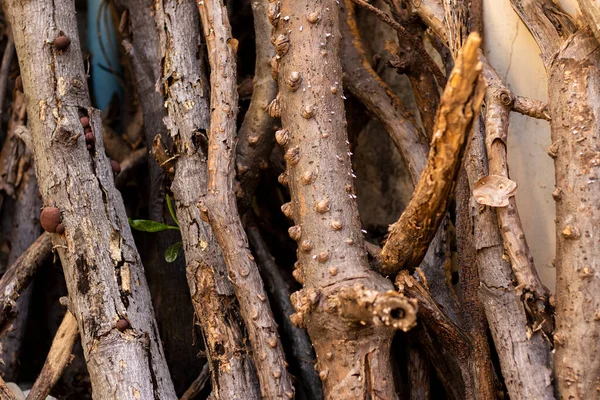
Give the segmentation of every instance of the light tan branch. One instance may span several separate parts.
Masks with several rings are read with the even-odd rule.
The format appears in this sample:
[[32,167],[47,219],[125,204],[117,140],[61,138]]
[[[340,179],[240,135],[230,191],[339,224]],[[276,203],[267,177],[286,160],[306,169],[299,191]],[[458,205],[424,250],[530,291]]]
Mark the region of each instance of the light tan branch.
[[62,374],[64,370],[73,358],[72,351],[74,346],[79,338],[77,323],[76,319],[71,312],[67,310],[55,336],[45,362],[40,373],[27,397],[27,400],[42,400],[46,398]]
[[482,66],[479,60],[479,50],[480,40],[477,34],[472,34],[457,58],[454,70],[449,79],[449,84],[443,94],[436,120],[436,128],[430,151],[427,165],[408,205],[398,221],[390,226],[390,234],[382,250],[384,265],[381,271],[385,274],[395,274],[402,268],[416,268],[423,258],[445,212],[450,194],[459,170],[471,130],[480,108],[484,93],[483,82],[480,78]]

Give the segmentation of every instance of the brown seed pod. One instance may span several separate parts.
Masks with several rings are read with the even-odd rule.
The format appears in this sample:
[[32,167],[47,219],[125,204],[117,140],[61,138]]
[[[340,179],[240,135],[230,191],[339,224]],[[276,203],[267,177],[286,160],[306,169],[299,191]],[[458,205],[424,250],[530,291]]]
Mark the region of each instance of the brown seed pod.
[[304,252],[310,252],[313,248],[314,247],[312,242],[309,240],[303,240],[301,244],[300,245],[300,249]]
[[289,177],[287,172],[284,172],[278,176],[278,182],[284,186],[288,186],[289,184]]
[[116,161],[111,159],[110,162],[111,167],[114,174],[117,175],[121,172],[121,168],[119,163]]
[[280,2],[278,1],[274,1],[276,2],[269,3],[267,11],[267,13],[269,20],[272,25],[276,25],[278,18],[279,20],[280,14]]
[[17,91],[23,92],[23,85],[21,76],[20,75],[15,79],[15,83],[14,86]]
[[59,223],[56,228],[55,232],[58,234],[63,234],[65,232],[65,228],[63,224],[61,223]]
[[289,137],[290,135],[289,130],[285,129],[281,129],[277,131],[276,130],[275,136],[277,143],[282,146],[286,146],[289,142]]
[[329,201],[326,199],[318,201],[315,207],[316,211],[321,214],[327,213],[330,209],[329,205]]
[[117,329],[122,332],[130,327],[130,324],[128,320],[123,318],[122,318],[117,321],[116,326]]
[[314,171],[305,171],[307,172],[303,173],[300,179],[302,184],[307,185],[311,184],[315,181],[317,177],[317,173]]
[[270,61],[271,71],[272,74],[272,78],[276,81],[278,80],[278,76],[280,67],[280,63],[278,58],[277,56],[273,56]]
[[343,226],[341,222],[338,220],[332,220],[330,223],[330,225],[331,229],[335,231],[339,231],[341,230]]
[[303,284],[304,284],[304,273],[302,268],[296,268],[292,273],[293,276],[298,283]]
[[40,215],[40,222],[43,229],[48,232],[55,232],[57,227],[60,223],[61,219],[61,214],[59,209],[55,207],[45,207],[42,211]]
[[318,22],[319,18],[319,14],[316,12],[310,12],[312,13],[308,14],[307,18],[309,22],[314,24],[314,23]]
[[82,123],[83,128],[88,128],[90,125],[90,120],[88,116],[82,116],[80,119],[81,125]]
[[290,44],[290,40],[288,36],[284,34],[279,34],[276,39],[274,43],[277,54],[279,57],[283,57],[289,50]]
[[292,215],[292,203],[290,202],[286,202],[288,203],[284,203],[281,207],[281,209],[283,213],[286,217],[291,219]]
[[53,43],[54,47],[59,50],[63,51],[67,49],[70,45],[71,41],[69,37],[65,35],[60,35],[55,38],[55,39]]
[[270,102],[266,109],[267,113],[273,118],[280,118],[281,116],[281,107],[279,98],[279,94],[277,97]]
[[317,260],[321,263],[323,263],[330,259],[328,258],[330,257],[328,251],[321,251],[317,256]]
[[298,146],[294,147],[289,149],[284,156],[285,159],[289,164],[291,166],[297,165],[300,159],[300,150]]

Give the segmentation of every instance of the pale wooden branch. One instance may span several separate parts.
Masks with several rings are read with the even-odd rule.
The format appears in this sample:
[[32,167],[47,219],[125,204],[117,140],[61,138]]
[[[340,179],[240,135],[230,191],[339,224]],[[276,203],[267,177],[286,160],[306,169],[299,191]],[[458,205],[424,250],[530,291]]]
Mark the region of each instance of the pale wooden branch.
[[383,267],[381,272],[385,274],[395,274],[402,268],[415,269],[422,260],[433,237],[445,213],[449,197],[454,186],[472,127],[480,108],[484,93],[483,82],[480,78],[482,66],[479,60],[479,50],[480,40],[477,34],[472,34],[457,58],[453,72],[450,76],[449,83],[442,97],[436,120],[435,136],[432,142],[427,165],[409,203],[397,222],[390,226],[390,234],[382,250]]
[[31,282],[37,270],[51,254],[52,250],[52,239],[50,234],[44,233],[7,269],[0,280],[0,333],[4,332],[14,317],[14,308],[19,297]]
[[[395,325],[400,328],[411,326],[398,322],[405,299],[397,293],[389,292],[393,287],[390,281],[369,270],[364,247],[354,190],[343,100],[340,57],[338,47],[341,37],[339,26],[339,7],[336,1],[328,0],[318,4],[307,0],[299,1],[285,0],[274,4],[271,21],[275,27],[273,41],[279,57],[273,65],[278,77],[282,130],[276,134],[277,141],[284,148],[292,202],[283,205],[282,210],[296,224],[289,229],[290,236],[299,243],[298,260],[294,276],[305,287],[293,295],[293,302],[297,312],[291,317],[297,326],[306,326],[318,358],[317,368],[323,384],[325,398],[396,398],[390,362],[390,347]],[[378,302],[394,305],[399,310],[391,314],[378,308]],[[288,85],[289,78],[302,77],[298,87]]]
[[48,395],[62,374],[64,370],[74,357],[72,354],[73,348],[79,338],[79,334],[77,325],[77,321],[71,312],[67,310],[54,338],[47,357],[41,371],[32,388],[27,396],[27,400],[44,400]]
[[247,329],[263,397],[272,398],[294,398],[294,389],[285,362],[285,356],[279,338],[277,329],[256,263],[248,247],[248,241],[238,213],[235,194],[233,189],[235,174],[234,167],[236,142],[236,120],[238,105],[238,98],[236,82],[236,61],[237,41],[232,36],[226,8],[221,0],[206,0],[198,3],[204,34],[206,40],[211,71],[211,115],[209,135],[208,166],[208,181],[207,192],[201,199],[201,209],[211,226],[222,251]]
[[578,0],[577,2],[579,6],[583,20],[588,26],[592,31],[597,41],[600,43],[600,8],[595,0]]
[[[118,393],[123,398],[135,398],[134,391],[142,398],[175,399],[175,393],[157,333],[157,327],[143,267],[132,236],[121,196],[115,188],[112,168],[104,153],[100,112],[91,107],[77,30],[75,7],[73,2],[65,0],[26,2],[16,0],[4,2],[10,17],[27,103],[32,146],[40,190],[45,205],[57,208],[61,213],[65,234],[52,234],[64,270],[72,308],[79,324],[84,352],[95,396],[108,399]],[[95,142],[95,148],[87,149],[80,118],[87,114]],[[128,319],[131,328],[123,333],[116,328],[116,322],[124,317]],[[107,359],[108,354],[115,360],[139,360],[139,362],[124,362],[117,368]],[[69,38],[55,41],[60,35]]]
[[529,116],[533,118],[546,120],[549,121],[551,120],[548,109],[548,105],[538,100],[528,98],[523,96],[513,95],[512,110],[521,114]]
[[[511,196],[508,200],[508,207],[498,207],[496,211],[498,222],[506,250],[520,291],[524,292],[524,300],[533,314],[533,330],[542,329],[550,335],[553,329],[553,311],[549,305],[550,291],[543,285],[535,267],[530,249],[525,236],[517,208],[515,197]],[[487,153],[489,161],[489,175],[496,175],[508,178],[507,147],[509,119],[513,96],[510,92],[501,82],[500,78],[491,67],[487,67],[484,74],[488,88],[486,94],[486,115],[485,124]]]
[[254,25],[256,56],[252,97],[238,134],[237,155],[236,163],[237,175],[240,185],[240,191],[237,196],[241,198],[240,207],[247,209],[250,205],[260,177],[260,171],[268,167],[268,160],[274,144],[274,128],[276,120],[268,114],[267,107],[275,99],[277,92],[277,82],[272,79],[271,74],[270,61],[275,55],[275,51],[270,42],[271,26],[267,14],[268,1],[251,1]]
[[193,305],[203,334],[212,380],[212,392],[216,399],[236,398],[242,391],[247,399],[259,399],[259,390],[253,364],[244,340],[243,325],[236,316],[239,312],[231,283],[227,279],[227,269],[220,248],[210,227],[203,219],[197,201],[206,193],[207,181],[206,157],[199,143],[208,129],[210,116],[208,83],[204,75],[205,67],[202,57],[196,57],[201,37],[199,16],[194,0],[174,1],[162,1],[155,8],[153,14],[157,29],[160,58],[165,61],[160,80],[165,98],[167,114],[165,122],[173,141],[177,158],[167,154],[159,134],[155,138],[153,149],[159,165],[164,167],[168,176],[173,176],[172,190],[174,195],[176,212],[181,232],[186,262],[186,273]]

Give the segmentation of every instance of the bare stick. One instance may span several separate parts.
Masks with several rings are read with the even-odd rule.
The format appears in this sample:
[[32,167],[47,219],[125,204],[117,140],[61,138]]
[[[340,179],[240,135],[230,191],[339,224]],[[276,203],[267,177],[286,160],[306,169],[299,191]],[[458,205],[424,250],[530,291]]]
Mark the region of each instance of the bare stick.
[[270,41],[271,26],[267,14],[268,1],[263,0],[251,2],[254,24],[256,48],[255,74],[253,80],[253,89],[251,101],[238,134],[239,140],[237,147],[237,174],[240,185],[240,192],[237,196],[241,198],[240,208],[248,208],[260,177],[260,171],[268,167],[268,160],[274,144],[274,129],[275,119],[268,114],[267,109],[270,103],[275,99],[277,92],[277,82],[272,79],[269,62],[275,55],[275,51]]
[[204,152],[198,144],[209,127],[209,86],[204,74],[205,66],[202,57],[196,57],[201,37],[200,20],[194,0],[176,1],[162,1],[155,8],[153,14],[157,29],[160,59],[165,60],[161,78],[167,113],[165,122],[175,147],[176,157],[166,153],[166,149],[159,146],[162,142],[157,134],[153,147],[159,163],[173,179],[171,188],[174,194],[176,212],[183,242],[186,264],[186,273],[193,306],[202,329],[212,380],[212,393],[218,399],[236,398],[241,392],[249,400],[259,398],[259,388],[252,361],[245,341],[243,324],[239,317],[239,307],[235,300],[233,287],[227,278],[227,270],[222,253],[210,227],[203,219],[197,200],[207,193],[207,166]]
[[209,365],[207,362],[203,367],[199,375],[185,392],[180,398],[179,400],[191,400],[195,398],[204,388],[208,382],[210,377],[210,370]]
[[10,389],[7,385],[5,381],[0,376],[0,400],[18,400],[18,399],[15,395]]
[[44,233],[7,269],[0,280],[0,333],[3,333],[14,316],[13,312],[16,302],[20,295],[27,287],[32,280],[37,270],[51,254],[52,248],[52,239],[50,234]]
[[10,70],[14,57],[15,51],[14,42],[11,30],[8,28],[8,37],[7,41],[0,66],[0,117],[2,117],[4,108],[4,104],[7,93],[7,87]]
[[[27,2],[12,0],[4,3],[11,22],[27,103],[32,146],[39,186],[45,206],[56,207],[61,214],[65,234],[52,234],[65,274],[71,305],[79,325],[83,348],[94,393],[98,398],[111,398],[117,393],[120,398],[148,398],[175,399],[175,393],[160,341],[144,270],[131,233],[122,199],[114,185],[114,174],[104,151],[100,113],[91,107],[77,30],[74,2],[63,0]],[[87,149],[81,119],[84,114],[88,116],[91,130],[95,137],[95,145]],[[117,324],[122,319],[129,325],[124,331],[117,329]],[[117,369],[108,359],[109,353],[112,360],[124,360]]]
[[211,69],[211,117],[209,135],[208,168],[208,191],[201,199],[201,209],[211,226],[222,251],[235,292],[240,305],[240,310],[246,324],[263,397],[271,398],[294,397],[294,389],[285,365],[285,358],[275,323],[256,263],[248,247],[248,241],[239,217],[233,185],[235,176],[236,120],[238,101],[236,81],[236,59],[237,41],[232,36],[226,9],[221,0],[207,0],[198,3],[204,34],[206,39]]
[[[498,207],[496,211],[501,232],[507,253],[510,259],[513,272],[521,290],[525,293],[524,299],[534,314],[532,330],[540,328],[550,334],[553,329],[552,309],[548,305],[550,292],[542,283],[536,270],[531,252],[527,243],[516,205],[515,196],[510,196],[507,207]],[[501,82],[499,77],[491,67],[486,69],[485,79],[488,85],[486,97],[486,141],[490,175],[496,175],[508,178],[507,150],[508,128],[512,99],[512,94]]]
[[73,357],[72,352],[74,346],[79,338],[77,323],[76,319],[71,312],[67,310],[55,336],[45,362],[40,373],[27,397],[27,400],[42,400],[46,398],[62,374],[67,365],[70,363]]
[[526,97],[520,96],[513,96],[512,111],[538,119],[543,119],[549,121],[551,120],[548,110],[548,105],[538,100],[530,99]]
[[480,77],[482,67],[479,58],[479,49],[480,40],[477,34],[472,34],[457,58],[453,72],[450,76],[449,85],[442,96],[436,122],[435,136],[432,142],[427,165],[409,203],[398,221],[390,226],[390,234],[382,250],[384,265],[382,272],[386,274],[395,274],[402,268],[414,269],[419,265],[445,213],[448,200],[461,165],[463,156],[474,121],[479,112],[484,93],[483,82]]

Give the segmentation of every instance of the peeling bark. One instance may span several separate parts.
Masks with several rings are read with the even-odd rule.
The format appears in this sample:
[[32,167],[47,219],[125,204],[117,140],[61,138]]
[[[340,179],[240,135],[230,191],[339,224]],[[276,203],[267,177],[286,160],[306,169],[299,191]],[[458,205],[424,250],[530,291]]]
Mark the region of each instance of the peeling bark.
[[[98,111],[91,108],[76,26],[74,3],[64,0],[28,2],[15,0],[5,3],[11,22],[27,100],[32,146],[39,186],[45,205],[59,208],[66,233],[52,235],[65,272],[72,310],[77,319],[82,337],[82,343],[95,396],[101,398],[119,397],[124,399],[147,398],[174,399],[175,395],[158,335],[149,293],[141,262],[131,234],[122,200],[114,186],[112,169],[104,153],[101,118]],[[79,117],[87,115],[96,140],[95,147],[88,151]],[[70,38],[70,46],[59,46],[52,44],[61,33]],[[123,331],[116,329],[116,323],[121,319],[127,320],[129,328]]]
[[[390,363],[390,346],[394,328],[408,330],[414,325],[415,306],[392,290],[391,282],[370,271],[366,260],[353,186],[341,82],[342,74],[338,49],[340,39],[339,22],[339,8],[335,1],[288,1],[272,2],[271,21],[275,27],[273,40],[278,56],[274,64],[274,71],[279,80],[282,129],[275,137],[284,148],[292,202],[283,206],[284,212],[296,222],[289,232],[291,237],[299,242],[298,261],[294,275],[305,287],[292,295],[296,312],[292,317],[297,326],[306,326],[318,358],[317,366],[323,385],[325,398],[336,399],[353,398],[396,399]],[[287,83],[292,76],[300,76],[302,80],[296,89]]]
[[236,54],[238,42],[232,36],[226,8],[221,0],[206,0],[198,3],[204,34],[206,39],[211,71],[211,116],[209,133],[208,174],[207,192],[200,199],[200,210],[211,226],[216,239],[222,250],[229,275],[240,306],[240,311],[245,322],[263,397],[269,399],[294,397],[294,388],[286,368],[285,357],[264,287],[257,266],[249,249],[248,241],[238,213],[235,193],[233,189],[235,176],[236,122],[238,99],[236,79]]
[[205,133],[209,127],[209,111],[208,83],[203,75],[205,69],[202,56],[196,55],[200,45],[200,21],[194,1],[165,1],[156,4],[154,13],[159,41],[159,51],[163,67],[160,80],[166,98],[167,112],[164,122],[174,143],[177,157],[174,163],[175,172],[171,188],[174,194],[177,216],[184,245],[188,283],[194,308],[203,333],[212,379],[212,392],[215,399],[257,399],[259,395],[254,367],[244,341],[243,324],[237,316],[239,310],[231,283],[227,279],[227,270],[220,248],[210,227],[203,219],[197,201],[206,194],[207,182],[206,154],[199,144],[206,140]]

